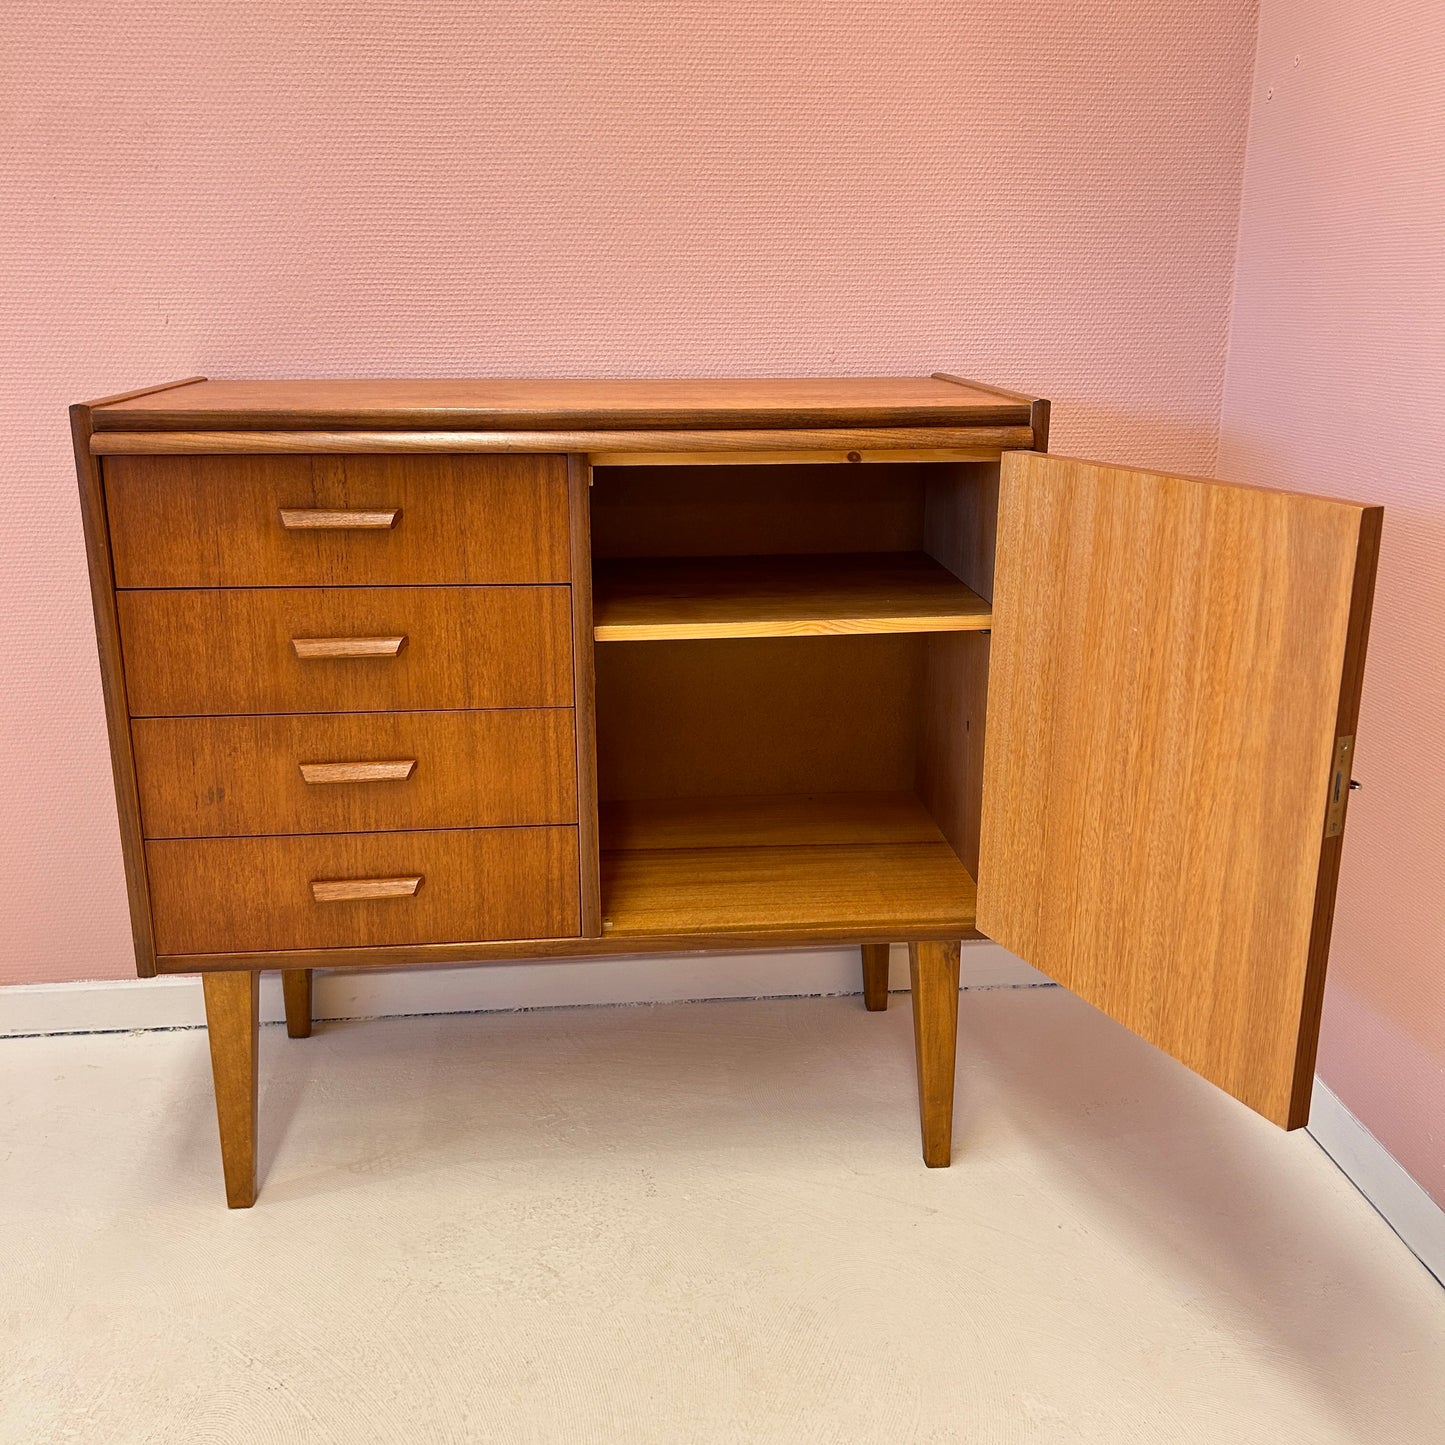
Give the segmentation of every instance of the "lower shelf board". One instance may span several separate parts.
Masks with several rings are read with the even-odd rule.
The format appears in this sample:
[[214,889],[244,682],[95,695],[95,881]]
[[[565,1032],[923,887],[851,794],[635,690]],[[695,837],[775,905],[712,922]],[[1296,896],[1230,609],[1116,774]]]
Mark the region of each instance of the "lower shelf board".
[[972,878],[917,800],[906,794],[858,794],[789,798],[669,800],[603,805],[601,842],[603,935],[610,940],[693,935],[757,937],[775,934],[801,940],[842,936],[901,937],[923,933],[962,937],[975,929],[975,886]]

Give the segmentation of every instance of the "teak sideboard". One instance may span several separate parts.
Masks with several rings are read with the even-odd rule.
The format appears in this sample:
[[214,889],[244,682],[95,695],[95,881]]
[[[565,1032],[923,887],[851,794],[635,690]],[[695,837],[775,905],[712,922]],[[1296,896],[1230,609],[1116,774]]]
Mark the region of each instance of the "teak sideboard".
[[1279,1125],[1301,1126],[1308,1110],[1381,520],[1374,506],[1048,456],[1048,403],[940,373],[930,378],[713,380],[183,381],[71,409],[138,972],[203,974],[228,1203],[245,1208],[256,1196],[258,972],[282,969],[289,1033],[309,1033],[313,969],[859,944],[866,1007],[885,1008],[889,943],[909,945],[924,1161],[950,1162],[960,940],[990,937]]

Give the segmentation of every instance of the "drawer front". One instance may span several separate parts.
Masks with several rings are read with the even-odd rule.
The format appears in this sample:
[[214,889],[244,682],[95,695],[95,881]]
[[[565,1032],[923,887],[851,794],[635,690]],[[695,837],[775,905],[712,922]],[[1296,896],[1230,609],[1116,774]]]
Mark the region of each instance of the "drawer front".
[[574,713],[561,709],[320,715],[142,718],[131,724],[145,837],[172,838],[381,831],[575,823],[577,819]]
[[572,706],[570,588],[556,587],[379,588],[135,591],[117,593],[128,703],[132,716]]
[[106,458],[104,478],[116,582],[120,588],[165,587],[450,584],[566,582],[569,576],[566,467],[561,456],[143,456]]
[[286,837],[160,840],[145,844],[157,952],[163,954],[246,952],[573,937],[579,933],[577,834],[574,827],[541,827]]

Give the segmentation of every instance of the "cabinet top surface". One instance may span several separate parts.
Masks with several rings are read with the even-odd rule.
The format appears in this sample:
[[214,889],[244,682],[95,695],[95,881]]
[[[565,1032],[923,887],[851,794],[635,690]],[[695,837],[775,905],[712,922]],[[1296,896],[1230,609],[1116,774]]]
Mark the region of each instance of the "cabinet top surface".
[[449,429],[766,428],[848,426],[960,426],[1028,423],[1031,398],[978,384],[935,377],[858,377],[667,379],[504,379],[193,380],[152,391],[93,404],[95,427],[110,430],[369,427]]

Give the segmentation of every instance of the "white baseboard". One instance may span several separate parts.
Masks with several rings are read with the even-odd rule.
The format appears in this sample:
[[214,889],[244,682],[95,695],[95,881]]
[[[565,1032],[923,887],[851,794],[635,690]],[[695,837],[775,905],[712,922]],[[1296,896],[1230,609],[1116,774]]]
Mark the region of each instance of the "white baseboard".
[[[317,1019],[344,1019],[567,1006],[669,1002],[702,999],[850,994],[862,987],[857,948],[789,952],[632,957],[450,968],[317,974],[313,1009]],[[187,976],[136,980],[20,985],[0,989],[0,1037],[194,1027],[205,1023],[199,979]],[[995,944],[976,942],[964,944],[961,983],[964,988],[1039,986],[1049,981]],[[262,975],[262,1021],[278,1022],[284,1017],[278,973]],[[908,984],[906,947],[894,945],[889,986],[903,990]]]
[[1308,1132],[1431,1273],[1445,1285],[1445,1213],[1322,1081],[1316,1078]]

